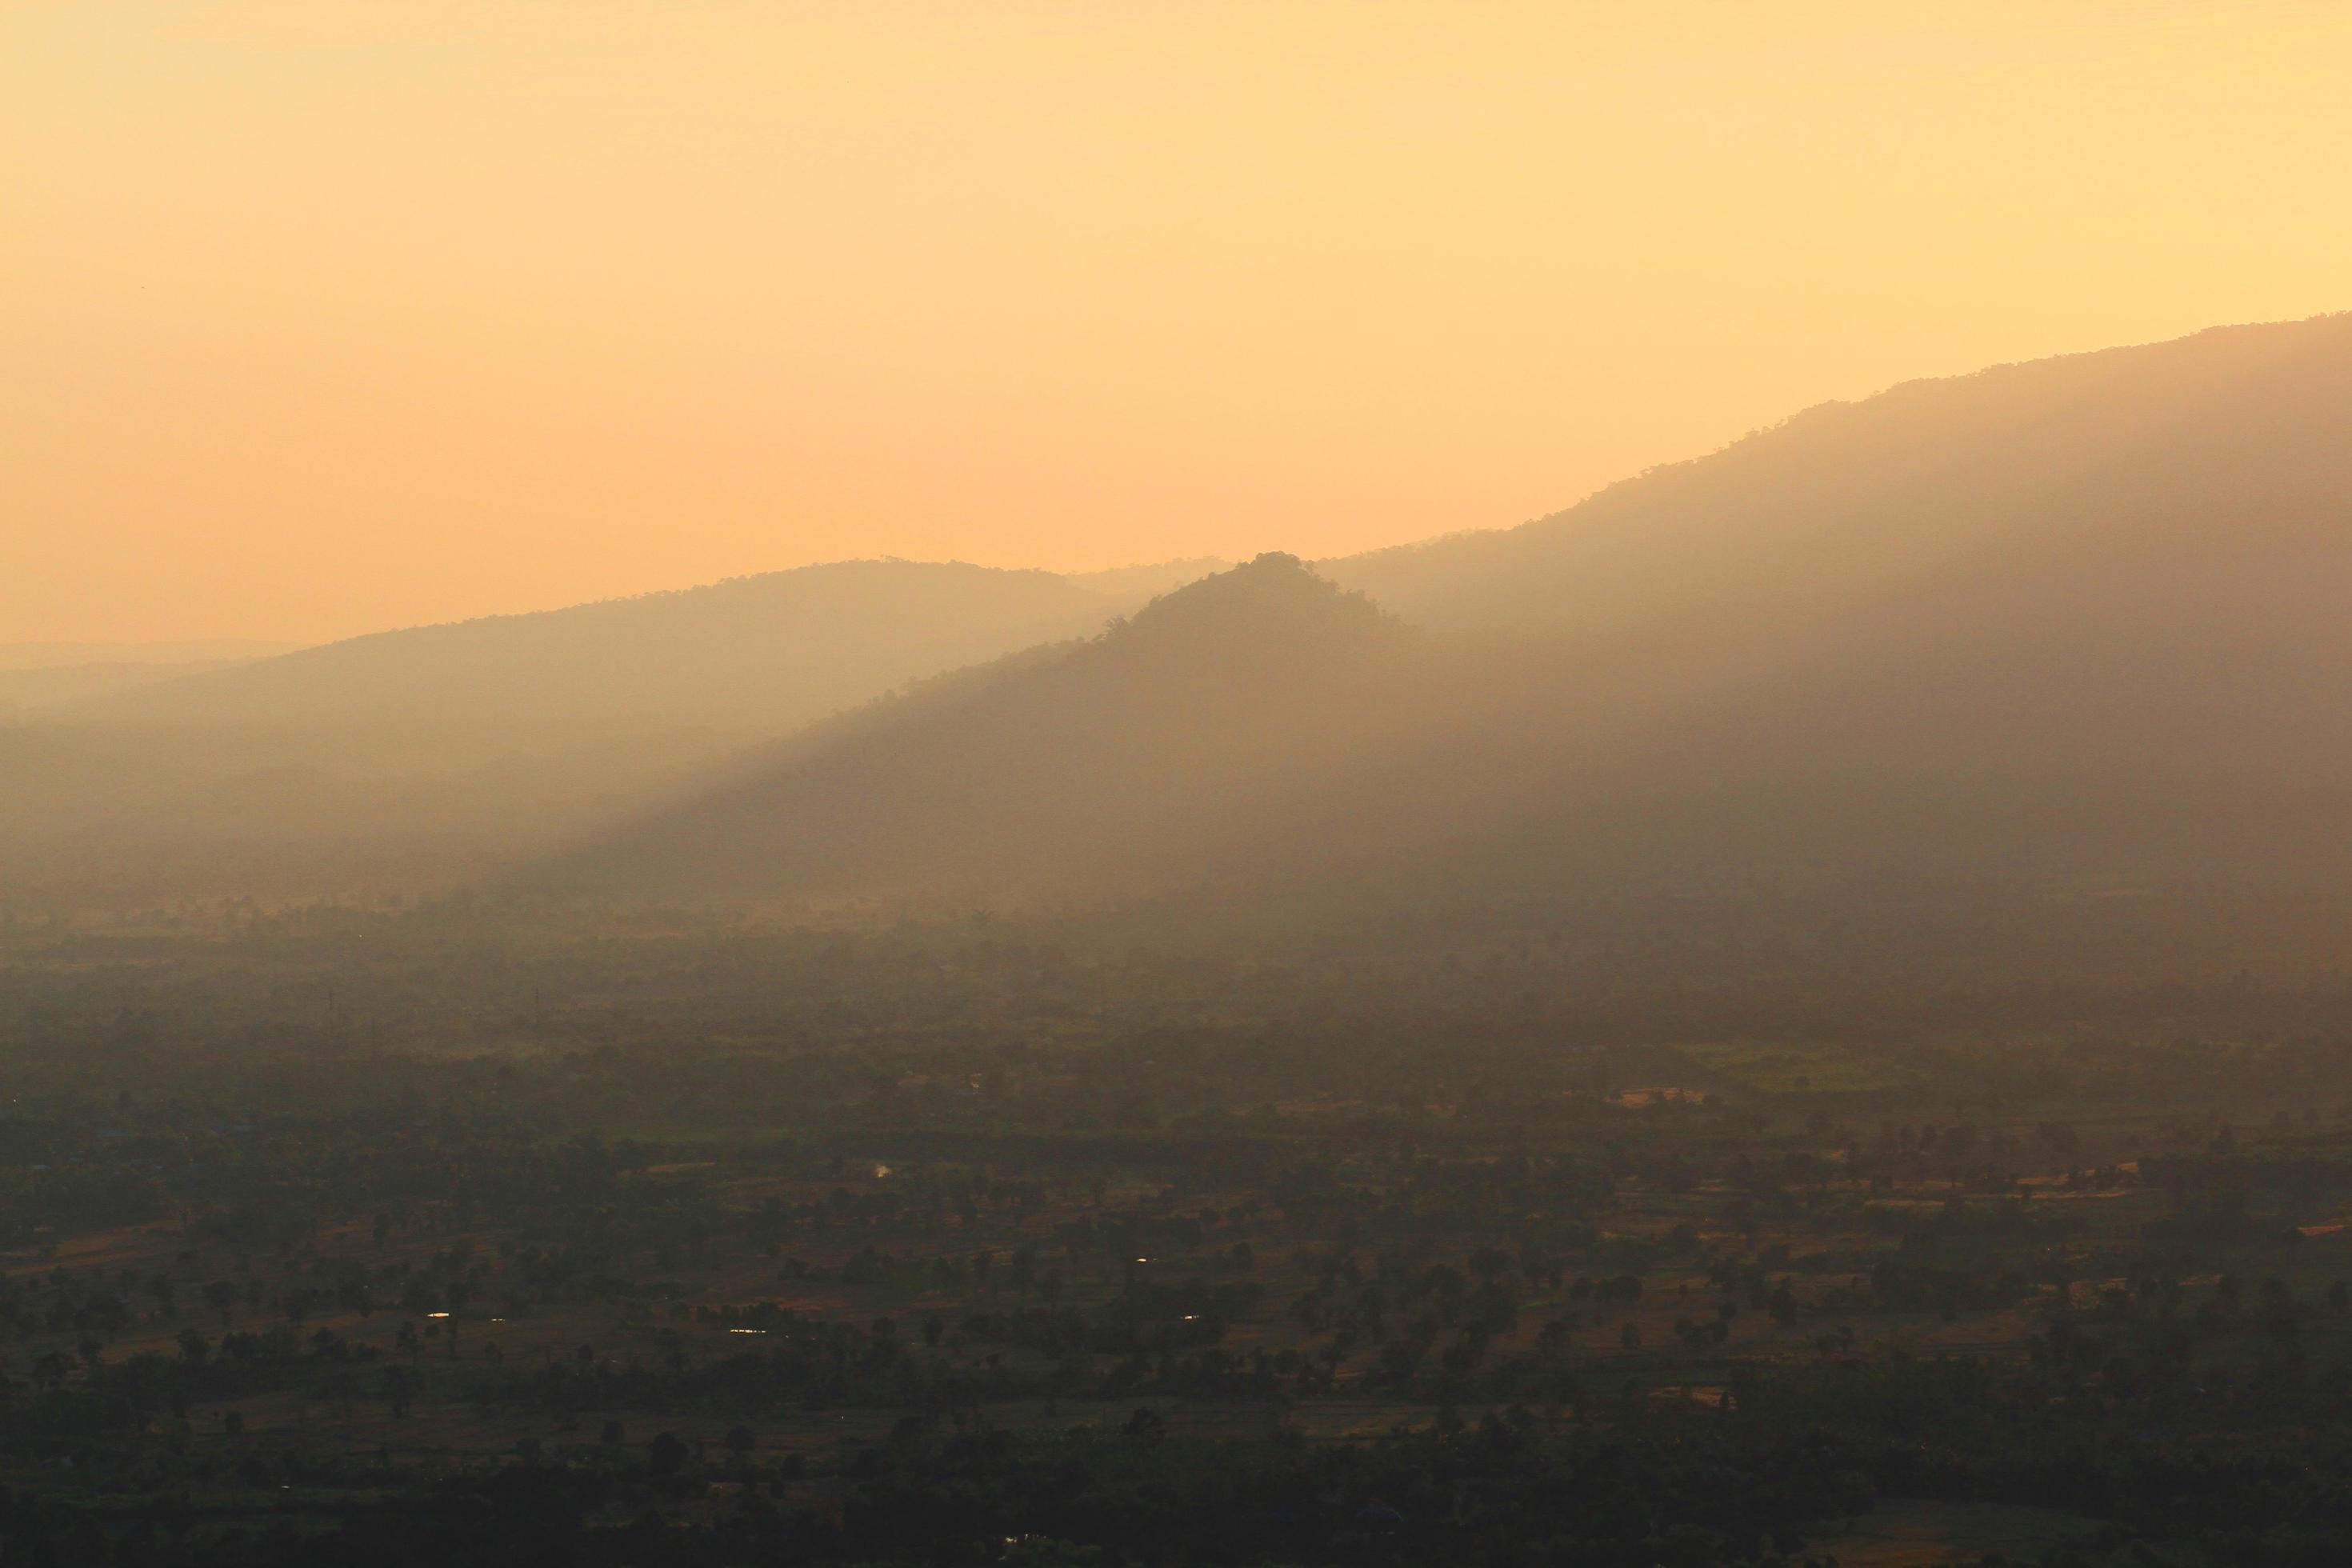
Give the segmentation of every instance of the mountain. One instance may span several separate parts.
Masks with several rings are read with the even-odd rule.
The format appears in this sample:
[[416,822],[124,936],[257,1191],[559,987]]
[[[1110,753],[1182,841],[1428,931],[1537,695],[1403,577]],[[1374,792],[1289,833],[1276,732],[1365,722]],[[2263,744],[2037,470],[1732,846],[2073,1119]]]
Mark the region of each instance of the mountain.
[[1645,726],[1652,742],[1717,767],[1789,779],[1788,786],[1987,810],[2196,809],[2321,795],[2352,787],[2352,625],[2339,610],[2352,586],[2352,314],[2296,323],[2218,330],[2188,339],[1906,384],[1862,404],[1818,408],[1711,457],[1641,477],[1543,522],[1330,564],[1324,570],[1405,617],[1434,626],[1504,625],[1542,631],[1574,654],[1566,668],[1633,670],[1669,722]]
[[1234,563],[1217,557],[1196,557],[1155,563],[1066,574],[1068,581],[1093,593],[1137,605],[1210,575],[1231,569]]
[[216,670],[291,650],[293,646],[234,639],[206,639],[174,643],[23,643],[0,645],[0,719],[37,709],[171,679],[180,676]]
[[59,705],[77,703],[185,677],[229,669],[247,661],[202,659],[165,663],[100,661],[0,670],[0,720]]
[[817,729],[741,764],[725,783],[555,869],[561,886],[683,897],[778,895],[808,901],[950,894],[996,901],[1108,880],[1133,888],[1200,870],[1195,856],[1247,843],[1282,816],[1285,804],[1315,798],[1394,730],[1428,664],[1421,637],[1367,602],[1314,576],[1294,556],[1269,554],[1169,594],[1097,637],[1030,652],[940,680]]
[[[1437,626],[1516,626],[1549,647],[1525,712],[1468,753],[1514,783],[1478,807],[1477,847],[1423,869],[1455,918],[1649,897],[1652,916],[1673,903],[1677,929],[1746,942],[1800,922],[1843,950],[1896,938],[1950,955],[1992,942],[2167,954],[2166,963],[2334,962],[2352,927],[2352,316],[2340,315],[1990,370],[1813,410],[1710,457],[1631,479],[1551,520],[1323,568],[1399,614]],[[1539,722],[1546,705],[1576,702],[1583,717],[1572,732]]]
[[[1903,942],[1948,955],[2001,942],[2125,942],[2211,962],[2253,949],[2315,961],[2352,932],[2352,316],[1993,369],[1814,410],[1707,458],[1649,474],[1527,528],[1323,564],[1333,583],[1272,557],[1168,596],[1123,631],[1048,658],[1023,658],[826,731],[598,853],[608,891],[734,897],[1121,898],[1182,888],[1240,906],[1312,884],[1369,919],[1410,910],[1449,926],[1576,923],[1605,942]],[[1175,635],[1223,598],[1254,606],[1245,634]],[[1338,626],[1368,628],[1333,658],[1320,639]]]
[[1044,572],[993,570],[959,563],[847,562],[751,576],[686,591],[370,635],[75,705],[64,717],[208,726],[365,729],[390,725],[529,735],[603,736],[657,729],[711,727],[780,733],[909,680],[1097,628],[1132,602]]
[[1822,405],[1705,458],[1660,468],[1606,489],[1569,510],[1511,530],[1475,532],[1318,563],[1318,571],[1417,625],[1559,628],[1594,647],[1737,637],[1802,627],[2001,554],[2123,545],[2115,530],[2212,529],[2233,518],[2270,528],[2324,514],[2345,494],[2344,381],[2352,353],[2352,312],[2305,321],[2217,329],[2172,342],[1995,367],[1971,375],[1908,383],[1859,403]]
[[293,650],[299,645],[237,638],[205,638],[173,641],[120,642],[23,642],[0,645],[0,670],[12,671],[99,665],[172,667],[194,663],[222,664],[251,660]]
[[0,897],[132,901],[186,896],[310,897],[352,890],[407,894],[474,880],[617,822],[734,752],[925,677],[1097,630],[1159,586],[1194,575],[1194,563],[1134,568],[1081,582],[1047,574],[899,562],[857,562],[772,574],[674,594],[392,632],[190,672],[137,662],[180,649],[124,649],[125,668],[79,664],[87,648],[16,648],[25,670],[0,673],[0,698],[25,697],[12,724],[0,723]]

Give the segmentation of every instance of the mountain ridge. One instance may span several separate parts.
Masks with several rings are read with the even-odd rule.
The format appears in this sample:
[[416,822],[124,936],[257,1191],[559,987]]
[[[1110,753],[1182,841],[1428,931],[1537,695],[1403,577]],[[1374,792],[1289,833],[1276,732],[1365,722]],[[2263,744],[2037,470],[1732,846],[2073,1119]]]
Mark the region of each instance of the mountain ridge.
[[884,559],[834,563],[574,605],[382,631],[63,707],[57,717],[100,721],[250,726],[353,726],[384,722],[588,735],[700,724],[779,733],[919,678],[1094,629],[1130,605],[1137,595],[1097,590],[1048,572]]
[[[2315,869],[2346,860],[2331,813],[2352,794],[2352,631],[2336,607],[2352,596],[2352,316],[1906,384],[1883,399],[1814,410],[1755,441],[1626,487],[1595,517],[1429,546],[1430,576],[1381,588],[1342,563],[1317,567],[1398,622],[1435,607],[1389,661],[1335,660],[1341,679],[1317,687],[1273,635],[1225,651],[1213,629],[1184,640],[1195,673],[1245,668],[1234,701],[1170,710],[1179,779],[1116,812],[1023,814],[974,795],[1055,773],[1102,779],[1105,746],[1136,746],[1162,704],[1150,681],[1096,683],[1079,708],[1142,713],[1118,735],[1046,698],[1052,662],[1005,673],[997,705],[1021,709],[1021,773],[961,771],[993,742],[971,720],[911,715],[892,729],[891,769],[859,773],[816,742],[795,784],[746,780],[719,818],[670,817],[667,844],[701,846],[666,869],[658,834],[621,855],[671,895],[960,898],[980,905],[1050,895],[1133,900],[1186,888],[1244,902],[1279,885],[1375,888],[1392,908],[1446,909],[1450,920],[1701,893],[1684,922],[1693,931],[1732,918],[1731,886],[1799,886],[1833,924],[1875,911],[2040,907],[2069,888],[2142,884],[2213,910],[2258,884],[2285,889],[2304,938],[2339,920]],[[1271,741],[1324,704],[1348,716],[1288,752]],[[1167,625],[1205,602],[1216,577],[1161,602]],[[956,857],[975,822],[1008,836],[986,855]],[[804,781],[838,766],[835,787],[814,814]],[[1311,578],[1305,563],[1270,557],[1244,568]],[[1223,777],[1249,781],[1229,797],[1199,787]],[[924,856],[956,868],[925,887]]]

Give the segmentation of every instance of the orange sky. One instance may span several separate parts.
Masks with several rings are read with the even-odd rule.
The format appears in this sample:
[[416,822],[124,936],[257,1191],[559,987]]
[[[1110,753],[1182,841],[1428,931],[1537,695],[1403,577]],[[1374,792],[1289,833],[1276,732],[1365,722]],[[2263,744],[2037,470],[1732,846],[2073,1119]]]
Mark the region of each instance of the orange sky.
[[312,637],[688,584],[823,559],[882,553],[1073,567],[1282,547],[1312,556],[1522,519],[1817,401],[1995,362],[2352,307],[2352,5],[2310,4],[1683,4],[881,0],[0,0],[0,638]]

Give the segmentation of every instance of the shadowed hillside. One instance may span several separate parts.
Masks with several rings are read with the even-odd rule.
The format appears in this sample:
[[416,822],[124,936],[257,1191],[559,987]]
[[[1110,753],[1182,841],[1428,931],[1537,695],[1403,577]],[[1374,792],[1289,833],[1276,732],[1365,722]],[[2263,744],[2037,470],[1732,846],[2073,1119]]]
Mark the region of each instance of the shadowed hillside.
[[2352,313],[2298,322],[2215,329],[2183,340],[1991,368],[1972,375],[1908,383],[1859,403],[1822,405],[1706,458],[1664,467],[1606,489],[1568,510],[1507,531],[1469,533],[1319,563],[1317,570],[1417,625],[1558,627],[1597,645],[1742,637],[1811,627],[1823,616],[2021,552],[2128,545],[2126,530],[2276,528],[2341,519],[2348,476],[2347,380],[2352,376]]
[[732,753],[914,680],[1096,629],[1155,589],[1206,571],[1207,563],[1173,563],[1077,579],[957,564],[861,561],[769,574],[690,591],[382,634],[191,674],[147,665],[83,668],[86,649],[16,649],[25,670],[0,670],[0,898],[110,903],[190,895],[303,897],[451,888],[624,819],[672,785]]
[[1138,605],[1212,574],[1230,569],[1235,563],[1216,557],[1199,557],[1169,562],[1064,574],[1066,580],[1080,587],[1104,595],[1125,605]]
[[225,638],[173,643],[26,643],[0,645],[0,721],[37,710],[199,673],[218,670],[293,650],[290,646]]
[[2311,884],[2336,863],[2352,789],[2352,315],[1914,383],[1860,405],[1821,408],[1717,456],[1630,482],[1559,518],[1509,532],[1370,559],[1389,600],[1444,625],[1483,620],[1550,627],[1565,649],[1549,679],[1556,695],[1619,691],[1616,718],[1571,737],[1533,723],[1515,732],[1554,749],[1530,775],[1575,784],[1586,810],[1523,800],[1493,816],[1523,869],[1531,839],[1577,860],[1636,841],[1680,863],[1801,865],[1811,877],[1867,862],[1884,872],[2095,887],[2138,900],[2186,886]]
[[1342,594],[1287,555],[1268,555],[1164,596],[1100,637],[963,673],[789,742],[710,794],[564,867],[563,884],[679,896],[782,896],[815,899],[939,894],[999,900],[1041,890],[1139,887],[1198,872],[1197,854],[1249,840],[1289,804],[1328,789],[1377,742],[1391,741],[1427,666],[1421,638],[1359,597]]

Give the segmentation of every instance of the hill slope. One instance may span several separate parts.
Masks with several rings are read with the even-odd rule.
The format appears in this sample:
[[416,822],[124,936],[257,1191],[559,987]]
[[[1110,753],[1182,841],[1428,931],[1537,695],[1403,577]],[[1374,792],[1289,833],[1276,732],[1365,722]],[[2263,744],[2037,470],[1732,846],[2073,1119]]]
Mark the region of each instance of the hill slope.
[[1289,803],[1330,787],[1335,774],[1395,728],[1401,700],[1423,666],[1422,639],[1360,598],[1341,594],[1288,556],[1270,555],[1176,591],[1096,638],[1013,657],[843,719],[750,762],[723,785],[562,868],[564,885],[681,896],[897,897],[949,893],[992,902],[1076,885],[1138,887],[1174,875],[1206,847],[1251,839]]
[[2352,312],[2305,321],[2216,329],[2180,340],[1992,368],[1971,375],[1905,384],[1860,403],[1822,405],[1705,458],[1661,468],[1606,489],[1567,510],[1507,531],[1477,532],[1318,563],[1318,571],[1417,625],[1556,627],[1596,645],[1800,628],[1831,611],[1871,602],[2000,551],[2043,551],[2105,526],[2213,528],[2235,521],[2281,527],[2328,514],[2346,496],[2346,380],[2352,368]]
[[48,706],[77,701],[193,674],[221,669],[293,650],[293,645],[213,639],[173,643],[0,643],[0,723]]
[[59,716],[215,727],[362,728],[389,725],[593,737],[664,728],[739,728],[776,734],[913,680],[1040,642],[1095,630],[1140,595],[1099,592],[1053,574],[943,563],[845,562],[748,577],[681,592],[371,635],[73,705]]
[[[447,888],[609,826],[748,743],[784,733],[914,679],[1097,629],[1158,585],[1195,574],[1195,563],[1133,569],[1086,584],[1045,573],[867,561],[774,574],[686,592],[383,634],[146,683],[75,668],[0,672],[0,704],[18,689],[46,700],[0,719],[0,900],[21,896],[62,907],[193,896],[300,897]],[[70,657],[76,650],[26,648],[24,663]]]

